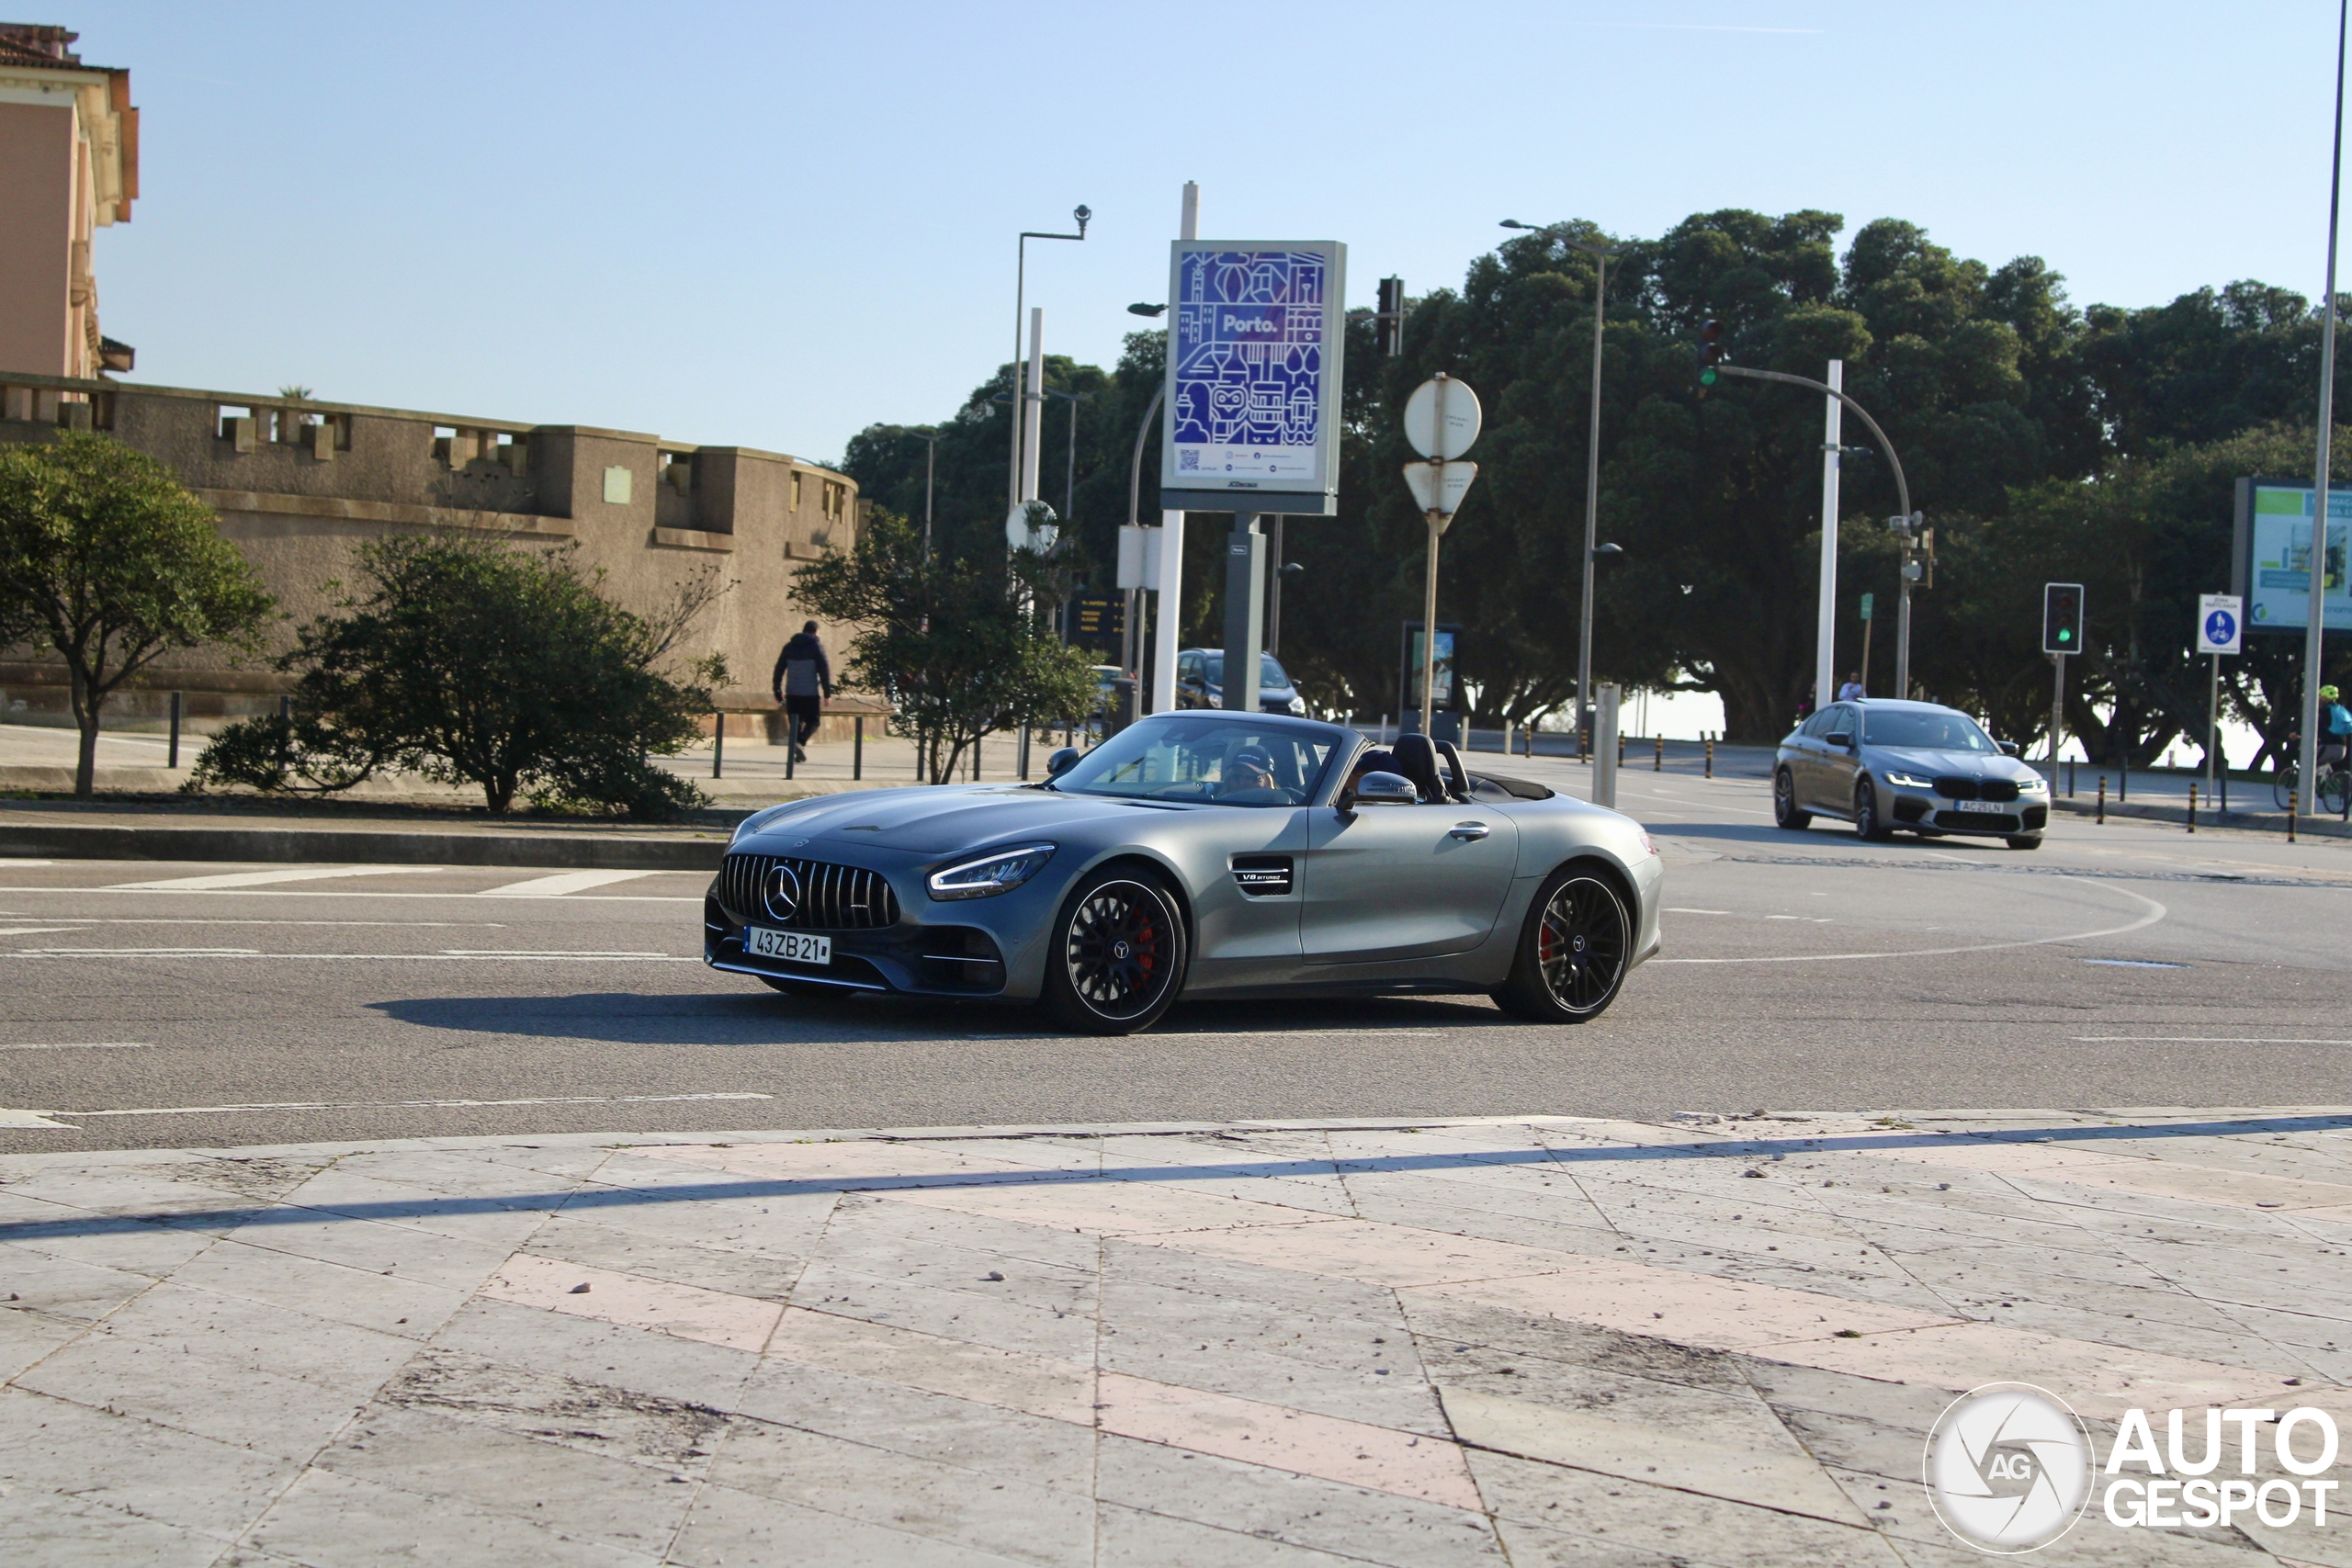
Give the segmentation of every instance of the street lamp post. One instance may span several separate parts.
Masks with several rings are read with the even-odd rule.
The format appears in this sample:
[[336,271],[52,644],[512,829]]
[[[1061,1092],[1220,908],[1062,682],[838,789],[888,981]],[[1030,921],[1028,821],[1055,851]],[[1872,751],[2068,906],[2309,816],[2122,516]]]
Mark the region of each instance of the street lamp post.
[[1506,219],[1500,227],[1552,232],[1563,243],[1595,258],[1596,276],[1585,531],[1580,596],[1579,651],[1576,694],[1576,719],[1581,752],[1589,686],[1594,605],[1594,562],[1597,552],[1597,493],[1600,433],[1601,378],[1607,259],[1621,254],[1623,248],[1588,243],[1556,232],[1559,225],[1537,226]]
[[1023,461],[1023,417],[1020,398],[1020,380],[1023,364],[1023,325],[1025,304],[1025,244],[1028,238],[1082,242],[1091,215],[1091,209],[1082,204],[1072,210],[1079,232],[1070,234],[1022,231],[1017,247],[1015,353],[1012,358],[1009,389],[1012,406],[1012,457],[1009,487],[1008,510],[1020,504]]
[[936,446],[945,434],[933,427],[886,426],[885,433],[897,436],[911,436],[927,444],[925,485],[924,539],[926,557],[931,553],[933,537],[933,493]]
[[2318,691],[2324,678],[2324,596],[2330,517],[2332,412],[2337,310],[2335,281],[2338,210],[2341,179],[2346,7],[2340,0],[2338,60],[2336,76],[2322,360],[2317,415],[2317,442],[2312,537],[2308,556],[2308,609],[2299,755],[2298,810],[2306,818],[2316,817],[2320,705]]

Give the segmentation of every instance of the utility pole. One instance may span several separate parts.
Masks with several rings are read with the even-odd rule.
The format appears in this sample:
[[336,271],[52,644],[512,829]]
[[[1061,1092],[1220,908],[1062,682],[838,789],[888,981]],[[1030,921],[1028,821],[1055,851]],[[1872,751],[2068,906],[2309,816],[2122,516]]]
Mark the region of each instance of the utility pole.
[[2309,559],[2309,591],[2299,767],[2299,811],[2306,818],[2316,817],[2320,708],[2317,690],[2324,681],[2324,591],[2331,516],[2331,455],[2333,388],[2337,313],[2335,281],[2347,10],[2344,0],[2339,0],[2339,42],[2335,85],[2323,346],[2317,416],[2317,437],[2312,526]]
[[[1171,712],[1176,708],[1176,666],[1182,629],[1182,583],[1185,513],[1180,509],[1163,509],[1159,544],[1160,550],[1153,647],[1154,661],[1150,707],[1155,714]],[[1197,182],[1187,181],[1183,187],[1179,238],[1186,241],[1198,239],[1200,189]],[[1175,336],[1172,325],[1168,338],[1171,351]]]
[[1839,468],[1842,457],[1842,359],[1831,359],[1827,367],[1823,468],[1822,528],[1817,588],[1816,649],[1814,712],[1835,700],[1835,609],[1837,593],[1839,496]]
[[1016,299],[1016,328],[1014,352],[1009,369],[1011,384],[1008,389],[1012,405],[1012,456],[1009,469],[1008,511],[1024,499],[1021,486],[1023,465],[1023,424],[1020,397],[1021,368],[1023,358],[1022,334],[1025,306],[1025,243],[1030,237],[1048,240],[1083,242],[1091,209],[1082,204],[1072,210],[1078,232],[1071,234],[1023,231],[1019,235],[1017,246]]

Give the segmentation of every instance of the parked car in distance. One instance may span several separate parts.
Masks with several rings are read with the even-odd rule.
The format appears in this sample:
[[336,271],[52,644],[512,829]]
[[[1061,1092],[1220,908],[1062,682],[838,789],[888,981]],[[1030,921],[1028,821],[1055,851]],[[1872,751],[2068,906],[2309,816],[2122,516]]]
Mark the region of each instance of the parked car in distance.
[[1833,704],[1805,720],[1780,743],[1773,773],[1774,816],[1781,829],[1803,830],[1817,814],[1850,821],[1860,838],[1879,840],[1899,828],[1928,836],[1963,834],[2002,836],[2012,850],[2038,849],[2051,810],[2047,782],[2018,760],[2015,745],[1996,742],[1967,715],[1938,704],[1865,698]]
[[[1179,708],[1216,708],[1223,706],[1224,652],[1215,649],[1190,649],[1179,652],[1177,670],[1177,702]],[[1304,716],[1308,709],[1274,655],[1266,652],[1260,657],[1260,707],[1262,712]]]

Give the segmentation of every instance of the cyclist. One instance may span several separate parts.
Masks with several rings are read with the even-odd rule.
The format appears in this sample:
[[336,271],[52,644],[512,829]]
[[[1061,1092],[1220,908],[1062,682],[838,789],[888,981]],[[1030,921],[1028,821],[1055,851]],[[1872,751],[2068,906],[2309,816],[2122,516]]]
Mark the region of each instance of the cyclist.
[[2346,761],[2347,748],[2352,748],[2352,710],[2347,710],[2340,700],[2338,688],[2333,684],[2321,686],[2318,691],[2321,706],[2320,716],[2324,738],[2318,752],[2318,760],[2323,769],[2342,767]]

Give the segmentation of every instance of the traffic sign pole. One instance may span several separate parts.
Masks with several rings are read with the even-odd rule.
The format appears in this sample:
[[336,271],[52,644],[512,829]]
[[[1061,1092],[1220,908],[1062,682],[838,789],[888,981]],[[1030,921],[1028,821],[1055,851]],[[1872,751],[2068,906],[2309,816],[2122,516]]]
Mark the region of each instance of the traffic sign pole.
[[2221,757],[2218,706],[2220,659],[2240,651],[2243,625],[2243,598],[2225,594],[2200,595],[2197,638],[2197,650],[2211,656],[2211,665],[2209,695],[2209,728],[2206,747],[2209,797],[2216,797],[2217,777],[2225,779],[2226,764]]
[[2050,762],[2052,793],[2054,797],[2059,786],[2060,767],[2059,759],[2064,738],[2063,709],[2066,654],[2052,654],[2055,673],[2052,717]]
[[1475,464],[1454,461],[1475,442],[1482,426],[1482,409],[1473,389],[1442,371],[1414,390],[1403,412],[1407,441],[1429,461],[1406,466],[1405,478],[1423,513],[1429,528],[1425,576],[1425,606],[1421,673],[1421,733],[1433,734],[1433,672],[1440,541],[1477,469]]

